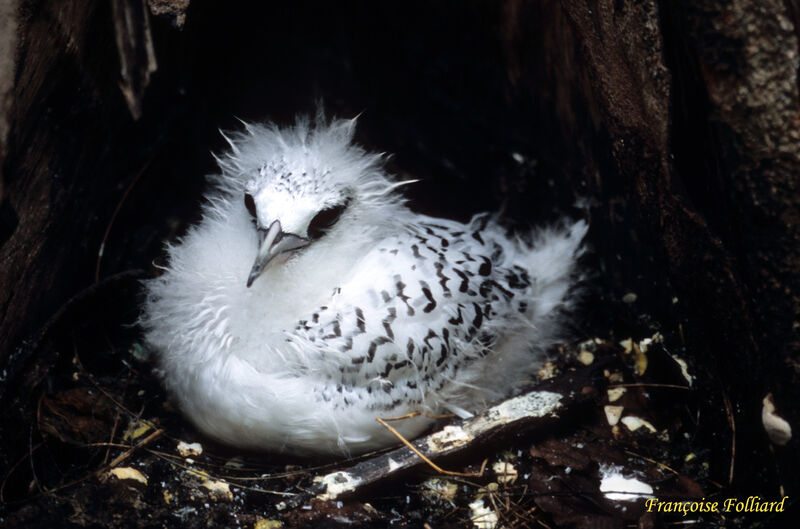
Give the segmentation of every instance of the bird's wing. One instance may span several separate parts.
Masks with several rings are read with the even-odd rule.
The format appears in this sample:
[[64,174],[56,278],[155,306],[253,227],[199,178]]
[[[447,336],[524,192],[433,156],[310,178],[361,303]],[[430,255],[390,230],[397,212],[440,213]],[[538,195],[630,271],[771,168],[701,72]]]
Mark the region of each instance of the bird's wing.
[[335,290],[328,303],[301,320],[288,336],[302,360],[304,370],[315,370],[326,399],[338,399],[348,404],[367,395],[376,408],[395,409],[398,401],[424,402],[431,393],[442,394],[442,388],[454,382],[457,377],[462,385],[471,383],[462,373],[477,359],[491,354],[498,337],[525,325],[531,281],[524,269],[509,262],[509,254],[516,251],[514,244],[498,236],[499,230],[487,216],[476,218],[469,225],[437,219],[411,225],[401,234],[385,239],[363,258],[348,280]]

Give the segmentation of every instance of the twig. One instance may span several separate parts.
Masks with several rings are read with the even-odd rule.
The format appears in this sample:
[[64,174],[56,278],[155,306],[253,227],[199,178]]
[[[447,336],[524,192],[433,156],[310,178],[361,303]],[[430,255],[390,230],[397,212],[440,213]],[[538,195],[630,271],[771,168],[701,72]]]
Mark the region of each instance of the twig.
[[133,452],[147,445],[159,437],[164,433],[164,429],[157,429],[136,445],[133,446],[125,452],[121,454],[114,459],[104,468],[97,471],[98,474],[115,467],[121,462],[128,458]]
[[419,411],[415,411],[401,416],[395,417],[383,418],[382,421],[397,421],[404,420],[422,415],[424,417],[438,420],[441,419],[448,419],[456,416],[453,414],[443,414],[441,415],[425,413]]
[[[424,461],[440,471],[439,467],[431,464],[432,459],[458,453],[491,436],[499,435],[504,431],[512,429],[517,432],[543,425],[557,418],[567,409],[588,397],[575,393],[562,394],[549,391],[533,391],[525,395],[507,400],[473,417],[445,427],[440,431],[413,442],[402,440],[405,446],[360,463],[344,471],[334,472],[316,479],[317,485],[315,491],[319,500],[331,500],[396,473],[401,470],[410,468]],[[287,507],[295,507],[312,498],[300,496]],[[474,474],[455,474],[458,476],[474,476]],[[386,421],[378,421],[387,427]]]
[[104,456],[103,463],[104,464],[107,462],[110,455],[110,452],[116,432],[118,426],[120,415],[120,411],[117,407],[115,410],[115,418],[111,433],[109,437],[108,445]]
[[[282,497],[293,497],[299,495],[296,493],[275,491],[242,485],[229,478],[217,476],[213,476],[209,474],[208,477],[238,488],[244,490]],[[191,473],[198,473],[198,470],[175,460],[181,458],[172,458],[171,454],[166,454],[156,450],[146,449],[149,453],[173,466]],[[165,457],[167,455],[170,457]]]
[[629,387],[650,387],[667,388],[687,390],[693,389],[688,386],[669,384],[645,383],[625,383],[623,384],[612,384],[608,386],[609,389]]
[[478,473],[470,472],[466,473],[446,470],[441,468],[428,458],[394,428],[388,424],[385,420],[379,417],[375,417],[377,421],[386,428],[428,465],[438,472],[446,475],[464,477],[481,477],[483,474],[488,460],[484,460],[480,470]]
[[679,473],[667,465],[652,459],[633,452],[626,449],[625,453],[651,463],[657,466],[661,467],[670,472],[676,475],[680,475]]
[[731,404],[727,394],[723,388],[722,393],[723,400],[726,410],[727,417],[731,430],[731,452],[729,476],[729,485],[733,484],[736,449],[736,426]]
[[33,480],[37,488],[40,492],[43,490],[38,479],[35,469],[35,466],[33,458],[33,454],[34,450],[32,442],[33,428],[31,428],[29,432],[29,453],[28,453]]
[[148,168],[152,159],[152,158],[147,161],[127,187],[115,208],[105,230],[101,244],[98,250],[94,279],[97,284],[100,280],[100,273],[101,263],[105,248],[106,243],[115,220],[128,196],[131,191],[142,175]]
[[131,446],[128,444],[109,442],[95,442],[93,443],[86,443],[81,446],[86,447],[101,447],[121,449],[127,449]]
[[39,449],[44,443],[40,442],[31,448],[28,453],[24,455],[8,470],[0,488],[0,503],[5,503],[5,497],[4,493],[5,487],[7,483],[11,476],[20,464],[21,464],[27,459],[32,456],[33,452]]
[[[85,481],[95,476],[99,476],[111,469],[127,458],[134,452],[150,443],[162,435],[163,430],[157,430],[144,439],[136,445],[130,448],[125,452],[116,458],[108,465],[87,474],[82,477],[49,489],[41,487],[33,467],[33,462],[32,457],[29,457],[31,464],[31,470],[33,474],[33,478],[41,495],[50,494],[63,490]],[[31,456],[33,451],[40,447],[42,443],[38,445],[30,448],[28,456]],[[5,480],[0,490],[1,492],[5,485]],[[30,500],[34,498],[27,498]]]

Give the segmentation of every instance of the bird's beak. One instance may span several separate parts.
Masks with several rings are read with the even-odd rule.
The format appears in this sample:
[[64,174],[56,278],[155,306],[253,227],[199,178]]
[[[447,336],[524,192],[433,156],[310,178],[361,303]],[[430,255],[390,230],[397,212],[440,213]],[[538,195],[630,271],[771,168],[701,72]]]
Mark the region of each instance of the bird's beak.
[[310,241],[308,239],[292,234],[284,233],[281,229],[280,221],[274,220],[268,229],[258,228],[259,242],[259,247],[257,257],[248,277],[247,284],[248,289],[252,284],[263,272],[269,263],[277,256],[283,253],[301,248],[308,245]]

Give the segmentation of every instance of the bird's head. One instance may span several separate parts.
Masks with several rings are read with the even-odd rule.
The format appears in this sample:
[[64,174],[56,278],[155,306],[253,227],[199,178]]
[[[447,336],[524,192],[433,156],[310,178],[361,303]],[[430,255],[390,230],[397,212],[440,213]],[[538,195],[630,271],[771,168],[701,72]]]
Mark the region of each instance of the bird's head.
[[234,201],[238,199],[251,219],[258,238],[257,256],[247,279],[248,288],[268,268],[321,241],[337,236],[342,240],[358,236],[380,221],[390,221],[395,207],[402,203],[402,197],[393,190],[407,182],[393,182],[382,168],[383,156],[366,152],[351,143],[356,120],[335,120],[329,123],[319,116],[316,121],[300,120],[293,128],[281,129],[275,126],[246,125],[246,131],[232,136],[229,156],[218,160],[223,173],[217,180],[231,192]]
[[330,178],[331,170],[314,165],[308,153],[283,154],[279,159],[272,160],[259,169],[258,175],[246,183],[243,199],[246,210],[251,217],[258,234],[259,247],[256,259],[247,281],[248,288],[275,258],[295,252],[310,245],[328,234],[347,211],[353,190]]

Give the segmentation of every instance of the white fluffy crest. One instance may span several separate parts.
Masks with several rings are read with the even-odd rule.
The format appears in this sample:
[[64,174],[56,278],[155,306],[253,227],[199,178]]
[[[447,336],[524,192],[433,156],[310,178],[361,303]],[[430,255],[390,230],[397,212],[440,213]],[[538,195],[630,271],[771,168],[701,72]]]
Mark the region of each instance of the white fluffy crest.
[[[563,337],[564,319],[569,311],[586,224],[580,222],[542,229],[522,238],[509,238],[492,215],[478,215],[467,224],[415,214],[404,206],[398,183],[383,171],[381,155],[369,154],[352,143],[355,121],[301,119],[291,128],[246,123],[243,132],[229,134],[230,151],[218,157],[221,173],[213,177],[203,219],[177,243],[168,247],[168,264],[160,277],[147,281],[142,321],[148,343],[157,355],[159,371],[173,399],[200,430],[216,439],[238,446],[305,453],[358,453],[397,442],[375,419],[417,412],[439,413],[454,410],[463,415],[517,391],[535,375],[542,352]],[[284,233],[293,234],[297,244],[270,262],[249,289],[247,281],[268,227],[277,220]],[[414,437],[432,422],[422,416],[396,423],[403,436]],[[332,205],[339,209],[318,229],[312,226]]]
[[255,188],[277,185],[282,181],[298,193],[313,189],[358,188],[362,199],[375,202],[376,207],[403,200],[402,196],[391,193],[400,183],[394,182],[382,169],[384,158],[381,154],[369,154],[353,142],[356,120],[334,119],[328,122],[320,113],[314,121],[301,116],[293,127],[281,128],[274,124],[256,124],[243,122],[245,130],[238,132],[222,133],[230,145],[230,152],[216,159],[222,172],[211,178],[218,185],[221,191],[238,194],[247,186]]

